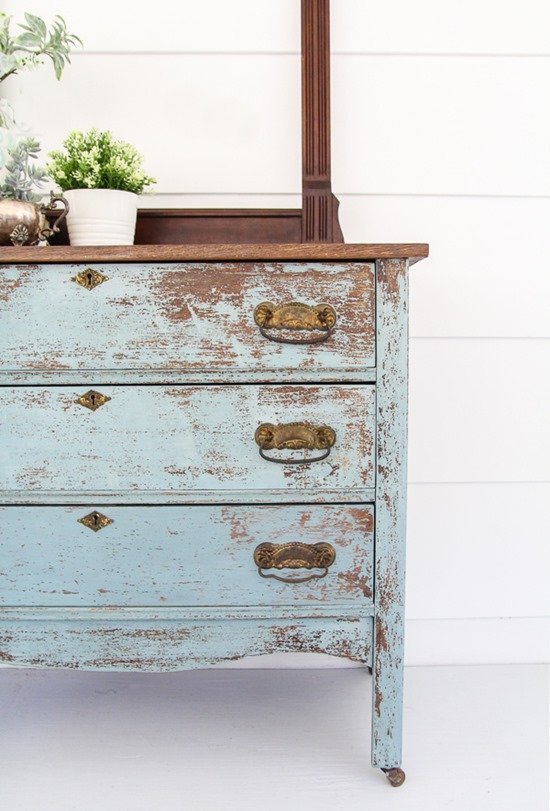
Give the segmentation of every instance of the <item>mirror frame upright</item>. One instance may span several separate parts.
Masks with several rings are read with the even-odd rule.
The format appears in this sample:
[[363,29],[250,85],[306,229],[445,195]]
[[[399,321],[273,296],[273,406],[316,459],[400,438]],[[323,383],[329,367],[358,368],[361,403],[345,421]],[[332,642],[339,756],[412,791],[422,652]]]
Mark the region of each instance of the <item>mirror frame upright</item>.
[[332,192],[331,177],[330,77],[330,0],[301,0],[302,78],[302,242],[344,242],[338,219],[339,202]]

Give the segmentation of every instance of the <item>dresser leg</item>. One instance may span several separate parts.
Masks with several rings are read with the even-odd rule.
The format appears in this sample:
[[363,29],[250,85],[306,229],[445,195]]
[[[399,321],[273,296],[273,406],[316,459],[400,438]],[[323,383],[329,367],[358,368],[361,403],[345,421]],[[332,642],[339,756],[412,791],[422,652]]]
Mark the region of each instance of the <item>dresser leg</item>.
[[405,571],[407,416],[407,326],[408,270],[406,261],[390,259],[377,261],[376,268],[377,351],[377,452],[375,526],[376,550],[374,588],[374,628],[372,698],[372,765],[384,770],[392,786],[402,785],[404,773],[399,767],[401,760],[403,684],[404,587]]

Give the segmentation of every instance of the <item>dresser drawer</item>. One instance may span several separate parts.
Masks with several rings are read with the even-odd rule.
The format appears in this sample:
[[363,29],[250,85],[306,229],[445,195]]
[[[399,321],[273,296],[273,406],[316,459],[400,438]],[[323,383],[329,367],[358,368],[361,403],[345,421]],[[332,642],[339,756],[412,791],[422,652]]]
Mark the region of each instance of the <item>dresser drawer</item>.
[[[338,500],[356,501],[362,498],[360,490],[374,485],[373,445],[375,412],[375,386],[366,384],[323,386],[282,384],[267,386],[99,386],[95,389],[58,387],[0,387],[0,491],[20,491],[27,498],[37,491],[100,493],[135,491],[206,492],[218,499],[228,492],[258,490],[275,492],[310,491],[318,499],[326,489],[337,493]],[[270,429],[278,442],[283,437],[291,447],[295,438],[314,436],[313,450],[277,449],[268,441]],[[308,464],[298,460],[323,458]],[[256,433],[262,424],[262,439]]]
[[[1,605],[80,606],[276,605],[307,601],[337,602],[359,600],[370,601],[372,593],[373,511],[370,505],[340,506],[335,505],[138,507],[101,505],[94,507],[0,507],[0,601]],[[264,556],[258,561],[264,564],[261,576],[253,553],[263,543]],[[306,582],[287,583],[274,579],[273,574],[290,579],[314,578]],[[334,560],[325,556],[319,544],[332,546]],[[300,565],[306,558],[312,568]]]
[[[0,317],[3,326],[0,341],[0,372],[26,372],[29,382],[60,373],[66,376],[77,371],[103,370],[109,373],[103,380],[112,380],[114,372],[124,372],[129,380],[162,381],[222,381],[238,377],[244,380],[265,379],[267,374],[283,377],[300,371],[308,379],[335,379],[337,372],[348,371],[357,373],[375,365],[373,264],[318,264],[305,262],[292,264],[155,264],[7,266],[0,267]],[[336,322],[330,335],[331,318],[312,308],[327,303],[335,313]],[[301,309],[284,307],[293,301],[308,306]],[[285,340],[315,343],[280,343]]]

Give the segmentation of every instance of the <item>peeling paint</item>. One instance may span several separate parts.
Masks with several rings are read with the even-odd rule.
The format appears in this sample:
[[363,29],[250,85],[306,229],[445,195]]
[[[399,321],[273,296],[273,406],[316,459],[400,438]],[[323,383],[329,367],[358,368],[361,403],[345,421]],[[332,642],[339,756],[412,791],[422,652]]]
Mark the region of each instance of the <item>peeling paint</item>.
[[407,262],[403,260],[382,260],[377,263],[377,359],[378,363],[377,406],[376,541],[374,638],[372,763],[376,766],[388,768],[401,765],[401,749],[404,610],[404,567],[405,545],[407,384]]
[[[42,606],[91,606],[108,604],[123,606],[159,604],[173,605],[278,605],[308,601],[323,603],[371,604],[373,584],[374,530],[373,507],[319,504],[314,507],[288,504],[282,509],[276,505],[241,506],[235,505],[177,506],[153,509],[146,506],[94,505],[112,521],[94,536],[78,521],[90,509],[77,506],[0,506],[0,552],[5,574],[0,600],[0,605],[33,605],[39,593]],[[283,583],[259,576],[253,550],[267,539],[280,543],[331,543],[337,555],[326,577],[299,584]]]
[[[261,484],[263,490],[310,490],[318,495],[325,489],[342,490],[342,500],[353,500],[353,491],[374,486],[374,457],[375,393],[373,384],[354,384],[327,386],[280,385],[166,386],[97,386],[109,400],[96,411],[86,410],[75,402],[90,386],[38,388],[6,386],[0,388],[0,406],[3,417],[0,427],[0,444],[5,462],[0,469],[0,490],[95,491],[99,482],[110,482],[109,489],[151,491],[155,490],[194,491],[249,491]],[[261,422],[306,422],[332,426],[337,440],[326,461],[312,464],[273,464],[260,457],[254,433]],[[29,432],[29,424],[40,424],[41,431]],[[289,451],[289,457],[296,458],[296,452]]]
[[[188,374],[198,370],[206,376],[232,370],[323,370],[327,369],[358,370],[374,366],[374,275],[372,263],[224,263],[148,263],[146,274],[142,264],[89,265],[109,277],[108,281],[89,292],[70,280],[75,274],[75,266],[5,267],[0,270],[0,316],[4,327],[0,336],[0,368],[37,370],[92,369],[117,369],[123,357],[125,369],[145,370],[152,369],[178,370]],[[339,315],[335,331],[325,343],[309,346],[283,346],[261,336],[252,316],[260,301],[286,302],[293,299],[311,304],[329,302]],[[82,325],[93,324],[93,341]],[[42,284],[35,284],[38,273]],[[46,295],[48,307],[42,307]]]

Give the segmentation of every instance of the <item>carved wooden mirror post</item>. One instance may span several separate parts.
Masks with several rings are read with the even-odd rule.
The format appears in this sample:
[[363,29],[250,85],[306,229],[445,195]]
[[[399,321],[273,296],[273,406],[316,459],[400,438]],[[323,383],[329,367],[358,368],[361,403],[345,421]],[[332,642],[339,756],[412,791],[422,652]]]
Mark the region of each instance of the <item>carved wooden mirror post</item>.
[[302,56],[302,242],[344,242],[337,215],[339,204],[331,189],[330,108],[330,33],[329,0],[301,0]]

